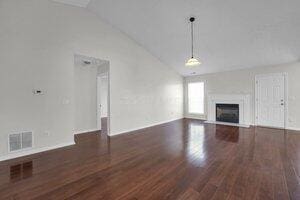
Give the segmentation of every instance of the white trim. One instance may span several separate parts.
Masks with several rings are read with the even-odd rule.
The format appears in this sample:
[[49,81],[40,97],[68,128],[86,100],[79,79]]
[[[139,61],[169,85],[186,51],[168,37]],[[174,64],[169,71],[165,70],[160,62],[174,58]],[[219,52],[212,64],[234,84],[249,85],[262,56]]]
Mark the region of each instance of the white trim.
[[33,149],[27,150],[20,152],[14,153],[10,153],[6,155],[0,157],[0,161],[3,161],[12,159],[16,158],[30,155],[47,151],[64,147],[72,145],[76,144],[75,143],[74,141],[70,142],[69,142],[56,145],[48,147],[44,147]]
[[102,94],[101,93],[101,88],[102,84],[101,80],[102,78],[101,74],[98,74],[96,78],[97,79],[96,84],[97,84],[96,88],[97,92],[96,91],[97,95],[96,93],[97,98],[96,109],[97,113],[96,114],[96,119],[97,129],[101,130],[102,129],[101,114],[102,108],[101,95],[104,95]]
[[82,134],[92,132],[101,131],[101,129],[95,128],[97,129],[93,129],[81,130],[76,130],[75,129],[74,134]]
[[259,74],[255,75],[255,88],[254,107],[255,105],[254,112],[254,121],[255,126],[258,126],[257,117],[258,119],[258,104],[257,106],[258,88],[257,79],[262,77],[279,75],[283,75],[284,79],[284,105],[285,103],[284,110],[284,125],[283,129],[288,129],[287,127],[289,126],[288,117],[289,110],[288,91],[288,74],[287,72],[283,72],[281,73],[277,73]]
[[284,75],[285,89],[285,101],[284,99],[285,107],[285,123],[284,121],[285,128],[289,126],[289,122],[288,118],[289,114],[289,101],[288,96],[289,92],[288,87],[289,89],[288,80],[288,74],[289,73],[285,72],[282,74]]
[[251,126],[249,125],[243,124],[229,123],[225,122],[211,121],[206,121],[203,123],[216,124],[225,125],[229,126],[233,126],[240,127],[248,128]]
[[288,130],[300,131],[300,128],[298,127],[287,127],[287,131]]
[[184,118],[191,119],[201,120],[206,121],[207,119],[203,114],[202,116],[200,115],[201,116],[195,115],[187,115],[189,116],[185,116]]
[[115,133],[109,136],[114,136],[123,134],[139,130],[152,127],[155,126],[160,125],[171,122],[176,121],[181,119],[185,119],[182,117],[178,118],[176,118],[169,120],[163,121],[158,123],[154,123],[149,125],[136,128],[132,129],[130,129],[123,131]]
[[110,65],[111,67],[109,60],[108,63],[108,70],[107,74],[108,78],[108,85],[107,102],[107,135],[110,136],[111,134],[111,102],[110,104],[111,98],[111,85],[110,80],[111,82],[111,76],[110,78],[111,71],[110,73],[111,68]]

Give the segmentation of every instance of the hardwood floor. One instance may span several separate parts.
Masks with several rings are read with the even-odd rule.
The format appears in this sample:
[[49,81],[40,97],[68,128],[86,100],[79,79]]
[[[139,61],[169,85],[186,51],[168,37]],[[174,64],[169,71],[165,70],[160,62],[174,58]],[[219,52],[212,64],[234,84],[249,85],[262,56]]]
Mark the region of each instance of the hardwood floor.
[[76,145],[0,163],[0,199],[93,199],[156,199],[205,199],[281,199],[300,199],[299,179],[300,167],[300,132],[254,127],[250,129],[210,124],[204,124],[200,121],[185,119],[109,138],[105,134],[89,133],[75,136]]

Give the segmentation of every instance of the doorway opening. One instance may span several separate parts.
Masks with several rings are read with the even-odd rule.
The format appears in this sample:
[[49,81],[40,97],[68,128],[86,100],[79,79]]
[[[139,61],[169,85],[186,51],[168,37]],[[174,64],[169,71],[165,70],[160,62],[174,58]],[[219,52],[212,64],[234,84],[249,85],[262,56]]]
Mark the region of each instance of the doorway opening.
[[96,58],[80,55],[75,55],[74,60],[74,78],[75,82],[74,86],[75,106],[75,133],[82,133],[98,131],[102,134],[110,135],[110,93],[109,80],[110,70],[109,61],[103,60]]
[[97,128],[103,133],[107,134],[107,130],[108,112],[108,72],[104,71],[104,72],[99,73],[97,77]]

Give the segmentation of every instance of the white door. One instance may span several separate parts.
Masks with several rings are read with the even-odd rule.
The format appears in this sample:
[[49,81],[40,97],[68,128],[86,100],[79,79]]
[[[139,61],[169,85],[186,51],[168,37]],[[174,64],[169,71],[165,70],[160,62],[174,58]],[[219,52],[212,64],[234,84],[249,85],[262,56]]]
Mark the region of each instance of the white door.
[[103,129],[101,127],[101,77],[98,76],[97,79],[97,109],[96,107],[97,111],[97,129],[99,130]]
[[281,128],[285,128],[285,78],[284,74],[272,74],[268,75],[260,75],[256,77],[256,124],[262,126],[274,127]]

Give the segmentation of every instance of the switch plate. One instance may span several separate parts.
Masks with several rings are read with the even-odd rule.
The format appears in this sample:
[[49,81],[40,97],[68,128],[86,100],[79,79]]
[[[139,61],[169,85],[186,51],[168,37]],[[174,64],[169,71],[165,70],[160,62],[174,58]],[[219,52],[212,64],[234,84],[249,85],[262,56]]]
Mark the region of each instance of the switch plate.
[[43,95],[44,94],[42,90],[38,89],[34,89],[33,92],[34,95]]

